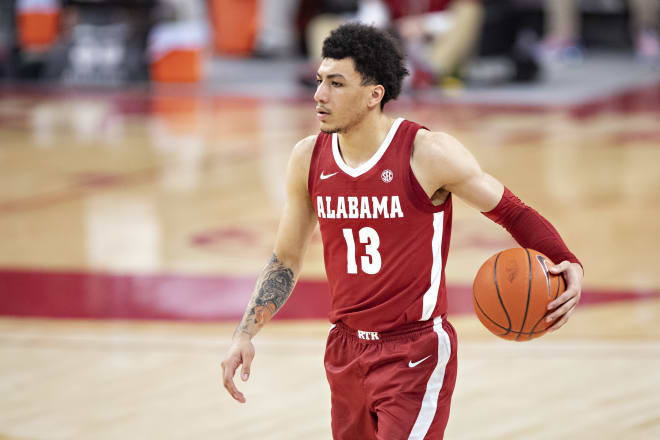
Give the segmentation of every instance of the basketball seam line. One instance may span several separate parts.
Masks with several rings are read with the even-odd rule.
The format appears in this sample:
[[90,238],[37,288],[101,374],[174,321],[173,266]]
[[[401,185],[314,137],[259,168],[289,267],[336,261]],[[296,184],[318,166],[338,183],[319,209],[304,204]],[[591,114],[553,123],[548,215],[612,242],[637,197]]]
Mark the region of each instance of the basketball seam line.
[[525,325],[527,316],[528,315],[530,299],[531,295],[532,275],[532,269],[531,256],[528,249],[525,247],[525,252],[527,253],[528,259],[528,289],[527,296],[526,307],[521,326],[519,333],[516,339],[519,339],[521,335]]
[[[548,313],[547,311],[535,324],[530,331],[530,339],[531,337],[531,336],[534,332],[537,326],[547,317]],[[540,332],[544,332],[546,331],[548,327],[544,328],[546,329],[539,330],[539,334]]]
[[511,329],[507,329],[493,320],[493,319],[489,317],[481,307],[476,297],[477,296],[473,296],[475,303],[484,317],[485,317],[493,324],[501,329],[505,330],[507,331],[499,336],[501,336],[505,335],[512,331],[509,330]]
[[515,331],[508,329],[494,321],[494,320],[487,315],[481,307],[476,297],[474,297],[475,303],[479,309],[480,312],[494,325],[503,330],[507,331],[499,336],[508,335],[506,334],[510,333],[521,335],[530,335],[537,333],[544,333],[546,330],[541,330],[537,332],[529,331],[531,332],[523,332]]
[[[511,330],[511,320],[509,315],[503,302],[500,292],[499,285],[497,279],[497,268],[498,260],[501,254],[501,251],[496,257],[494,264],[494,273],[493,271],[494,278],[494,282],[499,301],[506,316],[508,321],[508,327],[504,335],[508,334]],[[500,326],[493,321],[496,325]],[[487,315],[484,313],[485,316],[489,316]]]
[[[547,273],[547,270],[544,265],[543,269],[546,276],[547,288],[548,294],[548,298],[552,297],[551,296],[551,280]],[[542,317],[536,322],[530,331],[530,332],[534,332],[534,331],[541,322],[547,317],[548,313],[547,310]],[[537,254],[536,258],[539,263],[543,265],[544,263],[540,261],[543,257]],[[531,333],[529,337],[531,340]],[[546,331],[548,327],[546,326]]]
[[[561,283],[562,279],[560,274],[558,279],[557,280],[557,290],[555,293],[555,297],[552,299],[556,299],[559,295],[559,287],[561,287]],[[547,312],[545,312],[545,313],[534,326],[531,331],[533,332],[537,325],[541,324],[540,323],[543,319],[544,318],[548,316],[549,311]],[[550,327],[549,325],[542,331],[547,331]],[[531,334],[530,337],[531,339]]]
[[[530,340],[532,334],[536,328],[547,316],[549,312],[546,312],[537,322],[534,326],[530,331]],[[555,292],[555,297],[552,299],[556,299],[558,295],[560,286],[561,284],[561,279],[558,279],[556,293]],[[541,332],[545,332],[550,327],[549,325],[545,327],[545,329],[538,331]]]

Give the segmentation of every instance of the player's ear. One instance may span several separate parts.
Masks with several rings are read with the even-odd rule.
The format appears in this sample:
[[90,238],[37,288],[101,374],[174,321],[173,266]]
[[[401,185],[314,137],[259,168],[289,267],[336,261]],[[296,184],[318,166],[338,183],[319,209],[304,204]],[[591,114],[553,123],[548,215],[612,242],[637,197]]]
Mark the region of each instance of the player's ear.
[[378,85],[372,86],[371,93],[369,99],[369,107],[373,107],[380,106],[380,103],[384,97],[385,91],[384,87],[380,84]]

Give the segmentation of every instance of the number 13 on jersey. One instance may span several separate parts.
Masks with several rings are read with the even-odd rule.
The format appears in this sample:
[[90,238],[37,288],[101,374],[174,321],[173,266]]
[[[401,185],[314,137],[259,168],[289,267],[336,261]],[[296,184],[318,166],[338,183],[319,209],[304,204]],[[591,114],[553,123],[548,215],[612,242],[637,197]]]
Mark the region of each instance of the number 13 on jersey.
[[[381,267],[381,256],[378,250],[380,243],[380,239],[378,233],[372,227],[363,227],[358,232],[359,242],[365,245],[365,250],[366,254],[360,257],[362,271],[367,274],[374,274],[378,273]],[[357,274],[358,270],[356,258],[356,251],[353,230],[349,228],[344,228],[343,233],[347,246],[347,273],[352,274]]]

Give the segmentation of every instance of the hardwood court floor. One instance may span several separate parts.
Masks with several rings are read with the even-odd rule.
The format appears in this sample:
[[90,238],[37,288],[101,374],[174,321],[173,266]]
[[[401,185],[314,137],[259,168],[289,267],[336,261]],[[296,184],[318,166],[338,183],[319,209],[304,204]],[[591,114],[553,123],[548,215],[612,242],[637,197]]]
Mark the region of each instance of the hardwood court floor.
[[[138,438],[197,439],[329,439],[329,394],[323,371],[323,347],[329,324],[321,321],[274,322],[255,341],[257,352],[250,381],[237,384],[249,401],[241,406],[222,391],[219,362],[229,343],[232,324],[156,323],[1,319],[0,324],[0,392],[0,433],[14,439],[115,439]],[[528,344],[509,343],[486,335],[472,317],[459,317],[453,321],[459,334],[459,372],[446,439],[652,439],[660,436],[660,339],[660,330],[654,321],[660,314],[660,299],[641,304],[596,306],[582,311],[562,331]],[[631,315],[640,317],[632,327],[619,323]]]
[[[269,256],[283,196],[283,169],[294,142],[317,129],[311,102],[214,98],[187,94],[127,92],[117,94],[5,93],[0,103],[0,292],[4,301],[27,292],[4,291],[7,271],[24,270],[38,282],[47,274],[75,271],[89,275],[87,290],[100,290],[83,307],[106,306],[107,296],[132,295],[135,307],[173,307],[162,292],[178,288],[178,277],[219,276],[228,281],[217,286],[220,305],[205,317],[234,316],[249,297],[249,288],[230,280],[255,276]],[[450,317],[459,333],[459,374],[447,439],[660,439],[660,250],[660,169],[659,86],[638,92],[570,108],[553,108],[402,102],[389,111],[455,135],[472,150],[484,167],[552,221],[586,266],[585,290],[608,292],[619,301],[583,306],[560,332],[526,344],[507,343],[490,336],[467,310]],[[244,407],[232,401],[221,387],[220,364],[235,323],[51,319],[0,317],[0,438],[21,439],[329,439],[329,398],[322,365],[323,347],[329,324],[324,320],[272,322],[256,339],[257,353],[251,381],[241,385],[250,402]],[[505,231],[456,200],[451,247],[447,271],[451,302],[468,288],[480,263],[497,250],[515,245]],[[305,262],[302,283],[323,278],[322,254],[317,236]],[[42,303],[68,301],[72,286],[61,281],[39,293]],[[93,281],[96,273],[127,276],[120,284],[105,277],[103,289]],[[150,275],[164,276],[161,284],[144,281]]]

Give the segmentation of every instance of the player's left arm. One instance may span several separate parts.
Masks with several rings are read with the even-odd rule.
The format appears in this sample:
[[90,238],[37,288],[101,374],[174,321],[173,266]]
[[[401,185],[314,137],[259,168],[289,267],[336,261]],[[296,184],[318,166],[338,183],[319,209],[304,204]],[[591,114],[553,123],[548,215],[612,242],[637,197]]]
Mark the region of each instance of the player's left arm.
[[414,154],[411,163],[416,176],[429,195],[440,189],[453,193],[470,205],[478,209],[487,217],[504,227],[522,247],[534,249],[546,255],[554,262],[560,262],[548,270],[555,274],[562,273],[567,283],[566,291],[547,306],[552,311],[547,318],[548,323],[559,316],[561,318],[549,329],[553,331],[563,326],[573,313],[581,297],[583,271],[581,263],[569,250],[554,227],[536,211],[519,200],[513,193],[494,177],[484,172],[472,154],[459,142],[448,134],[420,130],[416,138]]

